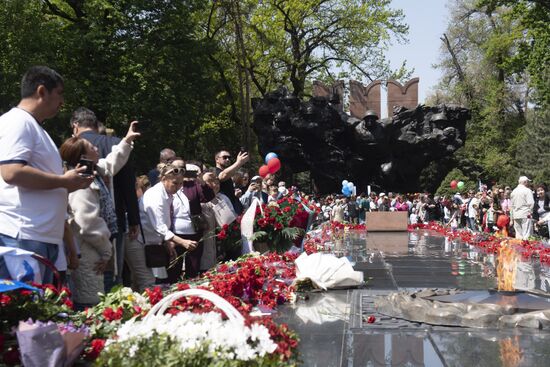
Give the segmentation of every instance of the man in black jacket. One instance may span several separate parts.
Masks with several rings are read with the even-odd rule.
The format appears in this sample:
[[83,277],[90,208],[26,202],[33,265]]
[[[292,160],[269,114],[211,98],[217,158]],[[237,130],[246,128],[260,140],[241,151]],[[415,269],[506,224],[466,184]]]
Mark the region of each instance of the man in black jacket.
[[[116,267],[118,275],[115,279],[112,274],[106,272],[105,276],[106,292],[115,284],[120,284],[122,281],[122,272],[124,261],[124,234],[127,228],[130,239],[136,239],[139,232],[139,214],[138,203],[135,188],[135,176],[133,168],[129,161],[113,178],[113,183],[115,207],[117,217],[118,233],[115,238],[116,248]],[[73,112],[71,119],[71,125],[73,129],[73,134],[89,141],[98,148],[100,158],[105,158],[111,151],[113,146],[117,145],[121,140],[121,138],[99,134],[99,123],[94,112],[84,107],[80,107]]]

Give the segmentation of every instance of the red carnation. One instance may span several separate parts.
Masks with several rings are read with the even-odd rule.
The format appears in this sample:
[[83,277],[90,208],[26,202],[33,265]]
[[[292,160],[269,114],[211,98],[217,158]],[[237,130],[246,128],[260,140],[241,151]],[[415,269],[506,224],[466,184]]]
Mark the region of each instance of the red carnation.
[[105,340],[103,339],[94,339],[91,341],[91,345],[87,350],[85,354],[85,358],[88,360],[92,361],[96,359],[104,348],[105,346]]
[[9,305],[11,301],[11,297],[5,294],[0,294],[0,305],[4,307],[5,306]]
[[74,306],[72,301],[68,298],[66,298],[63,300],[63,304],[70,308],[71,309],[73,309]]
[[123,311],[121,307],[118,308],[116,312],[110,307],[108,307],[103,311],[103,315],[106,320],[111,322],[112,321],[118,320],[122,318]]
[[217,235],[217,237],[218,239],[223,241],[223,240],[227,239],[227,233],[224,230],[220,231]]

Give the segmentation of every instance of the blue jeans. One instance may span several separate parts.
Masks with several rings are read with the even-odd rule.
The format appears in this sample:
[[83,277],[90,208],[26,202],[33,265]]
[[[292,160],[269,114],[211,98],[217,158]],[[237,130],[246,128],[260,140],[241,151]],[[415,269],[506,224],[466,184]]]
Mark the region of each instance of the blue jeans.
[[[45,258],[54,263],[57,259],[59,248],[58,244],[53,244],[27,239],[16,239],[0,233],[0,246],[19,248],[20,249],[33,252]],[[53,281],[53,271],[41,263],[39,263],[41,271],[43,284],[52,283]],[[0,257],[0,278],[10,278],[9,272],[3,257]]]

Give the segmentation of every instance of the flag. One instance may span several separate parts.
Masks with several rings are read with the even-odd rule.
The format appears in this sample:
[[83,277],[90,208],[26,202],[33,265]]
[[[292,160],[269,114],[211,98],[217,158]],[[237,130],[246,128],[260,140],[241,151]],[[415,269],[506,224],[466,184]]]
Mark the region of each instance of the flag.
[[5,279],[0,279],[0,293],[1,293],[18,289],[25,289],[33,291],[38,291],[40,290],[36,288],[29,285],[28,284],[17,281]]
[[250,253],[250,252],[254,251],[253,244],[251,239],[254,232],[254,221],[256,213],[256,209],[259,204],[258,198],[254,197],[250,206],[243,216],[241,220],[241,226],[242,248],[242,254]]
[[32,252],[13,247],[8,247],[0,246],[0,256],[3,256],[9,273],[12,279],[24,282],[32,281],[36,283],[42,283],[42,277],[38,261],[32,257],[35,254]]

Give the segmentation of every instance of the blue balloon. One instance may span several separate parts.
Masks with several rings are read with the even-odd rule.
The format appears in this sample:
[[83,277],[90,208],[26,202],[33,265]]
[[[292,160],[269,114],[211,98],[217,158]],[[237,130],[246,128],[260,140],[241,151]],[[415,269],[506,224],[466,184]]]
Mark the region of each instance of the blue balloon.
[[343,187],[341,191],[343,193],[341,194],[348,195],[346,193],[348,192],[346,187]]
[[278,155],[276,153],[272,152],[268,153],[265,157],[265,163],[267,164],[269,160],[270,160],[274,158],[278,158]]
[[347,182],[349,183],[347,185],[350,190],[353,190],[354,186],[355,185],[351,182]]
[[347,180],[343,180],[342,183],[343,186],[347,186],[348,185],[348,181]]

